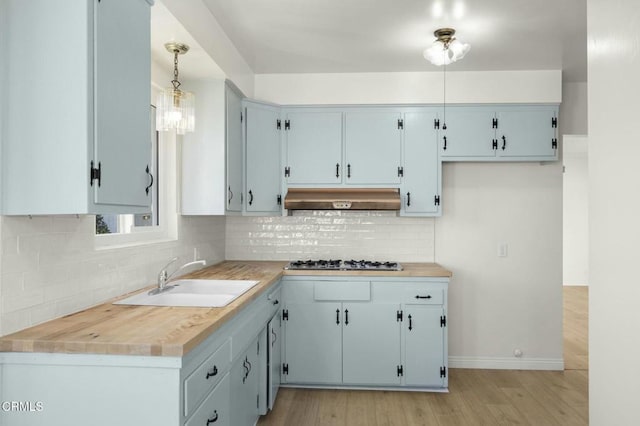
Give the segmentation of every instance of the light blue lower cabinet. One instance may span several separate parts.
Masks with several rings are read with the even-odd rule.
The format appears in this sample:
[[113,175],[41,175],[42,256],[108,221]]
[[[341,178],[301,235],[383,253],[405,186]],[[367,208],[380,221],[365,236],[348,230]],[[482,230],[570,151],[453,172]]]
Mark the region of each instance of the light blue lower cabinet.
[[344,277],[284,277],[282,290],[284,302],[283,312],[284,348],[282,370],[282,386],[399,389],[444,391],[448,388],[447,371],[447,278],[413,278],[355,277],[346,282]]
[[47,353],[0,353],[0,401],[22,401],[27,410],[7,411],[0,409],[0,426],[43,426],[48,425],[83,426],[143,425],[166,426],[185,426],[254,425],[260,414],[265,412],[268,392],[266,376],[269,370],[267,362],[267,325],[277,312],[281,305],[270,298],[280,290],[277,282],[271,290],[262,294],[196,347],[183,357]]

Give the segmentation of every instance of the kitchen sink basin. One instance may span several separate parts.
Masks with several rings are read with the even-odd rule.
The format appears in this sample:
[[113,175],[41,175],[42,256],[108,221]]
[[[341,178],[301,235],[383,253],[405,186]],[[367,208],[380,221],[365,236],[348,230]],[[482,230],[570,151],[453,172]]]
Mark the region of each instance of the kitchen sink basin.
[[170,282],[166,290],[155,294],[145,291],[116,302],[113,304],[135,305],[158,306],[201,307],[224,307],[256,285],[259,281],[241,280],[218,280],[196,279],[183,279]]

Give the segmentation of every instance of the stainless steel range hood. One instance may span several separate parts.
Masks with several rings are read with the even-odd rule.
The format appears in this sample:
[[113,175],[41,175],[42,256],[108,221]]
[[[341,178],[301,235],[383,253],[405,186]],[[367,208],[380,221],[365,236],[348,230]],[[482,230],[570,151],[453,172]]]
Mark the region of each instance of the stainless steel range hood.
[[401,204],[399,190],[394,188],[324,188],[320,189],[316,188],[290,188],[284,200],[284,208],[290,210],[400,210]]

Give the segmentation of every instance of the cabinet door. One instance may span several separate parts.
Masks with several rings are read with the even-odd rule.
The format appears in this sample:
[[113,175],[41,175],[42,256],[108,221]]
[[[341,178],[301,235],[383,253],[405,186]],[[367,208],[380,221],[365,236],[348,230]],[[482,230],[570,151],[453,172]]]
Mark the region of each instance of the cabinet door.
[[404,355],[405,359],[404,367],[405,385],[410,386],[433,387],[443,387],[445,378],[440,375],[440,368],[447,365],[444,358],[444,343],[445,327],[441,326],[440,318],[444,315],[442,306],[418,305],[408,304],[403,306],[404,315],[403,328],[405,347]]
[[282,328],[281,311],[280,309],[268,324],[268,334],[267,336],[269,348],[268,357],[269,362],[268,379],[268,409],[272,411],[281,382],[282,348]]
[[457,157],[461,160],[482,157],[496,157],[493,143],[495,138],[495,131],[493,124],[495,113],[493,107],[447,107],[439,118],[439,142],[440,156],[445,160],[450,157]]
[[278,213],[280,209],[280,132],[277,127],[277,122],[279,118],[279,108],[253,103],[246,103],[245,115],[246,121],[246,212]]
[[150,86],[150,17],[149,4],[143,0],[114,0],[103,2],[95,2],[94,81],[95,167],[101,166],[101,185],[93,185],[96,204],[151,206],[151,195],[144,190],[152,181],[146,170],[147,166],[151,167],[151,141],[149,136]]
[[282,376],[284,382],[289,383],[334,384],[342,382],[342,312],[340,303],[319,302],[317,303],[292,303],[287,305],[288,317],[284,324],[286,342],[285,347],[284,361],[288,372]]
[[397,318],[397,314],[400,308],[398,304],[364,303],[343,303],[343,384],[373,385],[398,385],[402,382],[397,369],[401,365],[400,344],[400,323]]
[[405,157],[403,173],[403,205],[401,213],[408,215],[434,215],[440,213],[440,205],[439,198],[441,190],[440,186],[441,164],[438,157],[437,132],[433,123],[437,118],[436,110],[424,112],[413,112],[404,114],[404,147]]
[[258,375],[259,369],[257,355],[257,348],[258,344],[256,339],[249,347],[246,352],[235,361],[231,371],[231,424],[235,426],[250,426],[254,425],[258,417],[257,399],[258,397],[258,384],[259,380]]
[[503,157],[537,157],[555,159],[557,151],[557,142],[553,143],[556,137],[556,129],[553,123],[556,116],[556,107],[521,107],[515,106],[508,109],[499,110],[497,114],[498,122],[497,138],[498,142],[498,156]]
[[288,112],[285,117],[285,128],[287,163],[289,170],[289,176],[286,181],[290,184],[334,184],[342,182],[342,166],[341,162],[342,150],[342,112],[326,112],[300,111],[298,112]]
[[368,111],[350,111],[345,113],[346,175],[346,184],[396,184],[401,182],[398,169],[401,165],[401,145],[402,125],[398,123],[402,116],[396,112],[366,110]]
[[242,108],[240,95],[227,85],[225,89],[226,99],[226,177],[227,181],[226,210],[238,212],[242,211],[242,177],[243,173],[242,154]]

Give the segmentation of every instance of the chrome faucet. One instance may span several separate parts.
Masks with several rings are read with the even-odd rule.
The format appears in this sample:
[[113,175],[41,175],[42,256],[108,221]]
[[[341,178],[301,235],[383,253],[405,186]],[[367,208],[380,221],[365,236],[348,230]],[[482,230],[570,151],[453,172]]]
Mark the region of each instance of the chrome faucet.
[[167,269],[169,266],[178,260],[178,257],[174,257],[173,259],[164,266],[158,275],[157,283],[158,287],[148,292],[151,294],[157,294],[167,290],[172,287],[167,287],[167,285],[170,281],[173,276],[180,271],[190,266],[198,264],[206,266],[206,260],[201,260],[193,261],[182,265],[169,275]]

